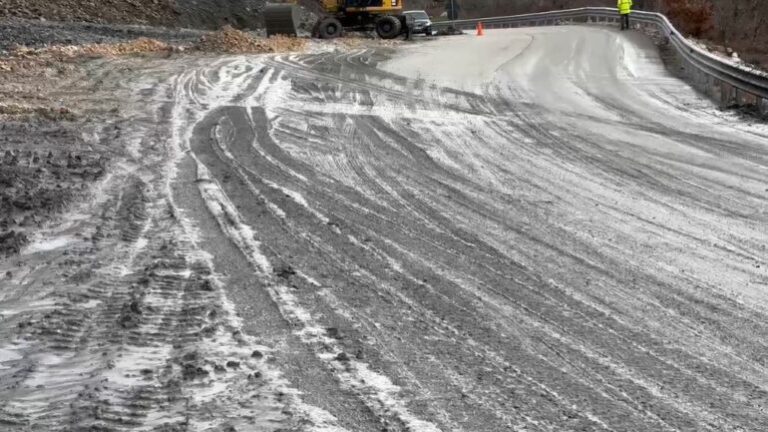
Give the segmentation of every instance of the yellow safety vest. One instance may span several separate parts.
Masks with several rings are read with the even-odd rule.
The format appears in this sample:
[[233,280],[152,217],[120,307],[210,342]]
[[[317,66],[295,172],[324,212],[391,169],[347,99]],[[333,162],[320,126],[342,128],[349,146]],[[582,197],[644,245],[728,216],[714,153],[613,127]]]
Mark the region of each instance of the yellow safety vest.
[[620,14],[630,14],[633,3],[632,0],[618,0],[617,5]]

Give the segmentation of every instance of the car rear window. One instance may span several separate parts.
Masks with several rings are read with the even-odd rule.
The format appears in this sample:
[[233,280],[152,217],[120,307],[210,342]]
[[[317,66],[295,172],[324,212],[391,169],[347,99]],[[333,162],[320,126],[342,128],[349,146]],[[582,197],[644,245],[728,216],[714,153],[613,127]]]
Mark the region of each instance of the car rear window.
[[426,12],[422,11],[408,11],[407,14],[411,15],[416,19],[429,19],[429,17]]

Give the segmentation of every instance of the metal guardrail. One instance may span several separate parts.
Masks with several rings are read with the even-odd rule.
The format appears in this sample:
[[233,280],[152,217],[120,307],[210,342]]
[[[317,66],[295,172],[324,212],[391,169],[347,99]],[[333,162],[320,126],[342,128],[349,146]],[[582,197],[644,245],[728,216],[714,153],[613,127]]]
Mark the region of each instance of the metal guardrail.
[[[768,74],[718,57],[693,44],[674,27],[666,16],[658,13],[639,11],[633,11],[632,22],[647,26],[654,26],[663,33],[678,56],[683,70],[695,85],[725,106],[753,106],[760,114],[768,116]],[[593,7],[582,8],[502,17],[436,22],[432,24],[434,29],[453,27],[462,30],[474,30],[480,21],[486,29],[491,29],[557,25],[574,22],[591,23],[618,23],[619,16],[615,8]]]

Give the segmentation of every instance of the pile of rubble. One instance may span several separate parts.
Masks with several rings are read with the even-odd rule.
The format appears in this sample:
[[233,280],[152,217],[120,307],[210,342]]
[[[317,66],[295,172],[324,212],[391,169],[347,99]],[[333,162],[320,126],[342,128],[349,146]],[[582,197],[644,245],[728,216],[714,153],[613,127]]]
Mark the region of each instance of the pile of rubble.
[[41,48],[29,48],[22,46],[17,46],[11,49],[8,56],[0,56],[0,72],[20,73],[29,75],[50,73],[60,69],[64,69],[76,59],[114,57],[131,55],[182,52],[192,50],[209,53],[252,54],[288,52],[300,52],[305,50],[308,44],[308,39],[285,37],[262,38],[226,25],[222,30],[204,35],[197,42],[183,45],[174,45],[149,38],[139,38],[132,41],[115,43],[93,43],[78,45],[54,45]]
[[159,53],[169,53],[184,50],[154,39],[140,38],[133,41],[117,43],[96,43],[80,45],[56,45],[43,48],[29,48],[22,46],[17,46],[10,51],[8,56],[0,56],[0,72],[7,72],[27,76],[61,74],[73,64],[74,59],[113,57],[128,55]]
[[203,36],[195,46],[197,50],[205,52],[217,52],[241,54],[244,53],[267,53],[301,51],[305,49],[307,43],[306,39],[295,38],[278,36],[269,38],[262,38],[256,37],[246,32],[235,29],[230,26],[226,26],[222,30]]
[[[45,59],[62,60],[95,57],[111,57],[149,53],[178,52],[185,51],[189,46],[174,46],[154,39],[144,38],[139,38],[133,41],[117,43],[96,43],[80,45],[59,45],[36,49],[23,47],[17,47],[11,51],[12,57],[17,60],[30,59]],[[230,53],[240,54],[245,53],[261,53],[300,52],[306,48],[308,40],[299,38],[278,36],[269,38],[258,37],[246,32],[235,29],[230,26],[226,26],[222,30],[204,35],[190,48],[203,52]],[[0,58],[0,70],[7,70],[10,66]]]
[[65,107],[60,107],[56,108],[52,107],[34,106],[24,106],[16,104],[0,104],[0,116],[11,116],[16,117],[21,116],[36,115],[47,120],[58,121],[73,121],[77,119],[77,116],[69,109]]
[[97,43],[81,45],[53,46],[44,48],[34,49],[22,47],[18,47],[13,50],[13,56],[21,58],[44,57],[48,56],[58,59],[68,59],[86,57],[112,57],[126,55],[145,53],[170,52],[174,49],[172,46],[156,40],[145,38],[140,38],[133,41],[110,44],[101,44]]

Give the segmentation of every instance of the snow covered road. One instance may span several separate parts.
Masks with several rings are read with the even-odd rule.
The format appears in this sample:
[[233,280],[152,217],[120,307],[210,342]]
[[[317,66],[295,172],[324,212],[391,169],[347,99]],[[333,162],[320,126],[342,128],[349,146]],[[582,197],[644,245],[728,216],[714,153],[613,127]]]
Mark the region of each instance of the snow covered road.
[[[488,37],[450,37],[402,47],[313,54],[230,58],[191,62],[171,71],[148,70],[144,81],[125,83],[154,114],[136,120],[146,138],[137,151],[142,205],[141,228],[119,238],[122,276],[109,275],[115,287],[141,277],[143,296],[124,294],[157,319],[140,319],[131,332],[151,335],[153,349],[133,349],[136,339],[111,337],[112,344],[58,344],[88,375],[35,402],[36,422],[53,421],[41,413],[46,406],[74,425],[107,425],[113,430],[150,430],[168,424],[195,430],[253,430],[360,431],[764,431],[768,426],[768,130],[722,114],[665,70],[654,45],[644,36],[601,27],[567,26],[487,32]],[[10,378],[49,336],[44,332],[28,333],[24,347],[13,343],[11,330],[0,334],[0,421],[24,416],[38,381]],[[99,362],[102,350],[106,359],[128,351],[136,373],[118,376],[113,368],[85,367]],[[104,400],[136,423],[131,429],[109,416],[94,417],[86,407]],[[129,402],[134,398],[178,394],[190,402],[153,407]],[[22,278],[14,281],[17,293],[0,296],[0,305],[12,305],[29,289]],[[107,396],[77,396],[97,380]],[[204,293],[186,287],[174,298],[173,283],[208,287]],[[161,256],[174,266],[151,267],[152,256]],[[217,312],[198,317],[203,304]],[[75,400],[78,411],[61,408]]]

